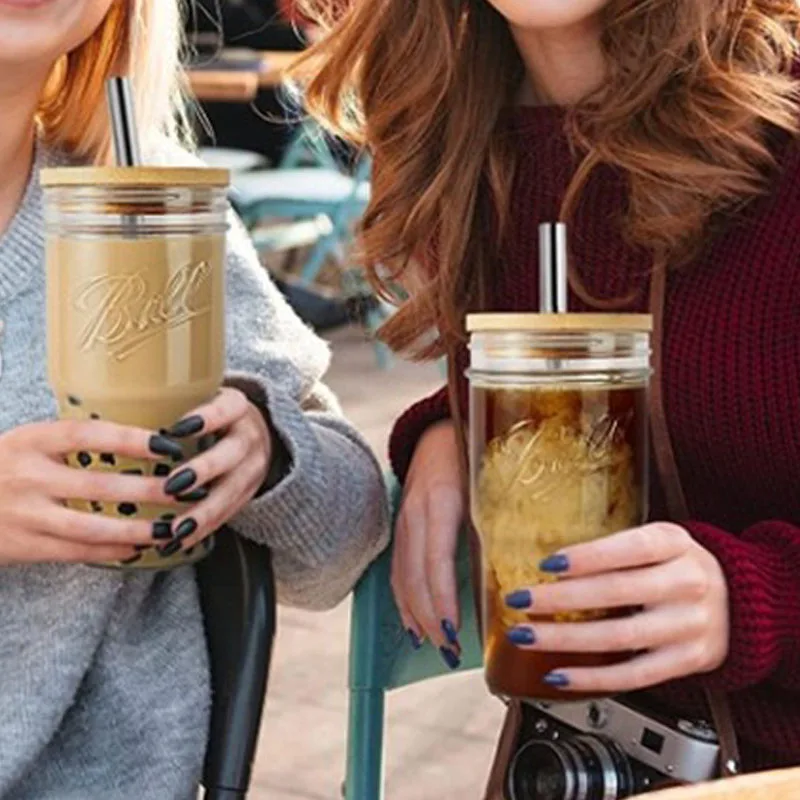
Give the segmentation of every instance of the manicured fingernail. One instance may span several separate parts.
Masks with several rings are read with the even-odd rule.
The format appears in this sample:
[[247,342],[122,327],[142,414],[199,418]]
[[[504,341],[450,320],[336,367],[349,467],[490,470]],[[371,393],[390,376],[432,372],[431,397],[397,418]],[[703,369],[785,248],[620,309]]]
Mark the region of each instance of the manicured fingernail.
[[183,520],[174,531],[174,536],[175,540],[180,541],[188,537],[196,531],[198,526],[196,520],[190,517]]
[[188,437],[199,433],[203,428],[205,423],[203,418],[199,415],[192,415],[181,420],[168,430],[168,435],[178,438]]
[[456,653],[449,648],[445,647],[440,647],[439,650],[441,656],[448,667],[453,670],[457,669],[460,665],[460,659]]
[[172,531],[170,521],[159,520],[152,523],[152,538],[155,540],[165,540],[172,539]]
[[541,561],[539,565],[539,569],[544,572],[555,573],[562,573],[569,570],[569,562],[567,556],[560,554],[556,554],[548,557]]
[[412,629],[408,628],[407,633],[413,649],[418,650],[422,647],[422,643],[418,635]]
[[198,487],[198,488],[184,494],[177,495],[176,498],[179,502],[185,502],[187,503],[198,502],[206,498],[209,493],[209,489],[206,487]]
[[535,643],[535,634],[530,628],[520,627],[515,627],[507,631],[507,639],[512,643],[516,645],[531,645]]
[[565,688],[569,686],[569,679],[564,673],[552,672],[545,675],[542,680],[546,684],[555,688]]
[[181,540],[176,539],[171,542],[163,547],[158,549],[159,556],[163,558],[169,557],[174,554],[181,549],[182,544]]
[[160,434],[153,434],[149,440],[149,449],[154,454],[164,456],[168,456],[174,459],[179,460],[183,459],[183,451],[180,445]]
[[177,495],[183,493],[193,485],[197,480],[197,474],[192,468],[184,468],[170,477],[166,482],[164,486],[164,492],[169,495]]
[[533,601],[531,593],[529,590],[519,590],[506,595],[505,600],[505,604],[510,608],[521,610],[529,608],[533,605]]
[[218,441],[218,435],[211,433],[210,434],[206,434],[200,437],[197,442],[198,451],[202,453],[214,446]]
[[441,621],[441,628],[450,644],[457,646],[459,645],[457,632],[452,622],[446,618]]

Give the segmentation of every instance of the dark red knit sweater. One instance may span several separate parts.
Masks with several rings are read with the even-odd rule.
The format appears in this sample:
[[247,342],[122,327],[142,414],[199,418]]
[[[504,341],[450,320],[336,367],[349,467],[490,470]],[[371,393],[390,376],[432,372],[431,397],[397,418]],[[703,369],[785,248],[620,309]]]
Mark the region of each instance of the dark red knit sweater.
[[[721,563],[729,586],[732,628],[729,659],[718,672],[672,683],[652,691],[654,701],[673,711],[706,716],[701,686],[712,684],[730,692],[746,768],[755,769],[800,764],[800,145],[785,141],[778,146],[781,168],[769,195],[757,198],[746,209],[719,222],[702,258],[669,278],[666,299],[663,387],[669,428],[693,519],[686,527]],[[513,216],[508,248],[497,267],[490,307],[497,311],[537,310],[538,223],[554,220],[574,165],[562,129],[562,116],[556,109],[524,109],[510,126],[522,155],[512,200]],[[625,205],[625,182],[609,169],[601,169],[592,178],[570,232],[573,262],[594,297],[623,298],[634,286],[643,289],[637,311],[647,310],[649,258],[625,246],[617,224]],[[397,423],[390,442],[391,463],[402,480],[417,441],[427,426],[449,415],[446,393],[442,391],[410,408]],[[667,519],[661,487],[654,478],[651,519]],[[589,311],[574,295],[570,300],[572,311]]]

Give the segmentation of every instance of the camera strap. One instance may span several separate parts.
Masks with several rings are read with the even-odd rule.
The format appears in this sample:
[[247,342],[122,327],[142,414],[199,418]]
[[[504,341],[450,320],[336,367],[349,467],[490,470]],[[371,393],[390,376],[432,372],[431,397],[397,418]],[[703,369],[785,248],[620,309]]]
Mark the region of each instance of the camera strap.
[[[689,510],[679,473],[677,463],[668,428],[664,403],[662,377],[664,315],[666,288],[666,265],[656,264],[652,275],[650,293],[650,309],[653,316],[653,335],[652,342],[654,374],[650,390],[650,421],[653,452],[665,495],[668,511],[673,521],[678,523],[690,519]],[[721,748],[720,771],[721,777],[729,777],[740,773],[740,755],[729,700],[726,694],[718,690],[707,689],[705,693]]]

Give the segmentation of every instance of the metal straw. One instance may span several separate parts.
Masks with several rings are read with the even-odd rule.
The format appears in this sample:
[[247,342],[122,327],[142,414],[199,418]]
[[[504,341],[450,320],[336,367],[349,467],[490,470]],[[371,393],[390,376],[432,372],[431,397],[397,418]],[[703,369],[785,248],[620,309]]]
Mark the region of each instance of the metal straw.
[[567,239],[567,226],[563,223],[542,223],[539,228],[539,243],[540,261],[539,265],[540,279],[540,313],[567,313],[567,272],[568,262]]
[[129,79],[121,76],[114,76],[106,81],[106,94],[113,136],[116,159],[118,166],[125,167],[133,167],[141,165],[141,161],[132,90]]

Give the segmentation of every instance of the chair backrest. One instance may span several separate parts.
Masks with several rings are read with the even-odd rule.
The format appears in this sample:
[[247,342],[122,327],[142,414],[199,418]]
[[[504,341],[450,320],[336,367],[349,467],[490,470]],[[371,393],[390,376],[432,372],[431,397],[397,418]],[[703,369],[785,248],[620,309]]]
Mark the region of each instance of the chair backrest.
[[800,796],[800,769],[795,768],[764,773],[756,773],[737,778],[666,790],[646,796],[654,800],[797,800]]
[[[351,689],[391,689],[454,672],[445,666],[437,650],[427,642],[418,651],[413,649],[401,622],[393,597],[390,582],[391,547],[372,565],[355,590],[351,626],[349,685]],[[457,558],[457,577],[461,615],[460,639],[462,647],[461,671],[476,669],[482,665],[482,655],[474,609],[468,548],[463,536]],[[395,516],[399,507],[401,491],[395,479],[388,479],[391,505]]]
[[269,548],[256,545],[227,528],[217,533],[214,551],[196,567],[210,659],[213,696],[210,731],[203,777],[207,800],[232,800],[246,797],[263,708],[276,624],[276,595]]

